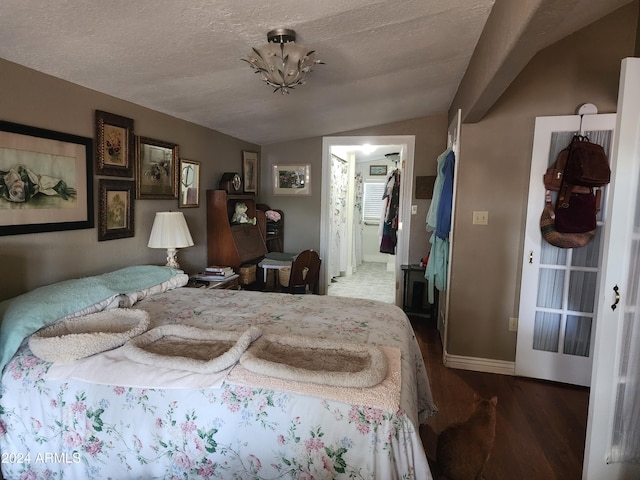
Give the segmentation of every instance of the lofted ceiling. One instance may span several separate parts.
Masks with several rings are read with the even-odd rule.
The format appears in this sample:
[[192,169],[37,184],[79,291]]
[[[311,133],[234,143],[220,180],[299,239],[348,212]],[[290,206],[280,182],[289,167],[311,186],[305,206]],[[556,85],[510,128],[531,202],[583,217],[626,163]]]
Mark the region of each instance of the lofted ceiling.
[[[256,0],[188,0],[119,0],[104,2],[81,0],[2,0],[0,7],[0,58],[260,145],[324,135],[446,112],[451,106],[479,41],[485,36],[489,47],[498,35],[497,54],[479,68],[487,78],[481,86],[484,91],[492,91],[488,84],[498,78],[493,96],[497,97],[536,51],[573,32],[631,0],[494,0],[468,0],[274,0],[267,3]],[[295,29],[298,43],[314,48],[325,64],[316,66],[306,84],[285,95],[274,93],[242,60],[253,47],[265,43],[268,30],[280,27]],[[495,98],[474,99],[489,106]],[[485,25],[493,31],[482,33]]]

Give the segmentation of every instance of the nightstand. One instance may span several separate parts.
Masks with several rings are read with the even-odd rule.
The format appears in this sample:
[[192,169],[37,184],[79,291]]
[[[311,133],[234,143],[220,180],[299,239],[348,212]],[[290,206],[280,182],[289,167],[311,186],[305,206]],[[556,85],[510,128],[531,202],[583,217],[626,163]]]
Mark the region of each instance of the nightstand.
[[[428,308],[424,306],[427,285],[424,276],[425,268],[416,264],[409,265],[400,265],[404,275],[404,283],[402,308],[407,313],[420,316],[426,316],[432,319],[436,319],[438,308],[438,296],[436,292],[433,304],[428,304]],[[412,273],[416,273],[417,279],[412,278]]]
[[224,289],[239,290],[239,274],[235,274],[224,278],[218,281],[205,280],[197,279],[198,275],[190,276],[189,281],[186,286],[193,288],[220,289]]

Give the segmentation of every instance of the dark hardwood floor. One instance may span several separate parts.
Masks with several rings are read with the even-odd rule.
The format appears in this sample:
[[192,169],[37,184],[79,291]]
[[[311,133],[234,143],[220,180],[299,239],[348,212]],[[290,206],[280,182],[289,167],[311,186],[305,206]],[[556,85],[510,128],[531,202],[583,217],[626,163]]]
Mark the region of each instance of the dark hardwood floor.
[[[494,446],[485,473],[485,480],[572,480],[581,478],[589,394],[589,390],[585,388],[512,376],[457,370],[444,367],[442,361],[442,347],[437,330],[425,318],[411,317],[412,323],[427,367],[434,399],[440,411],[430,418],[426,426],[421,427],[421,435],[429,461],[435,458],[435,448],[438,433],[451,423],[464,420],[470,415],[475,394],[485,398],[498,396],[496,435]],[[438,470],[434,464],[434,473]]]

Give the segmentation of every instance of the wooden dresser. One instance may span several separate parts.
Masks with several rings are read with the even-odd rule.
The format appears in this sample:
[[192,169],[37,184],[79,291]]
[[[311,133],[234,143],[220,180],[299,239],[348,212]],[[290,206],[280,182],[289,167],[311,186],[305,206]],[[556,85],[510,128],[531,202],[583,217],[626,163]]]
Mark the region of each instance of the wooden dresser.
[[[207,190],[207,253],[208,265],[220,265],[231,266],[237,272],[242,264],[256,264],[266,255],[267,249],[265,241],[266,237],[266,223],[264,212],[256,209],[255,196],[247,194],[241,195],[234,195],[228,194],[223,190]],[[235,225],[230,223],[237,202],[244,202],[247,206],[247,217],[257,219],[256,225],[248,224]]]

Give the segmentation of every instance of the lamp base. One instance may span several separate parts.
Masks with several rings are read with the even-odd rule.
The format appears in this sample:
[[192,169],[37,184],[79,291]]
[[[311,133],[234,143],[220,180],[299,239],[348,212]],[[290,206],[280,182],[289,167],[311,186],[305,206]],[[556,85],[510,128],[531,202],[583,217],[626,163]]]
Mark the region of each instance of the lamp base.
[[177,260],[177,249],[175,248],[168,248],[167,251],[167,262],[166,266],[172,268],[176,269],[180,269],[180,267]]

